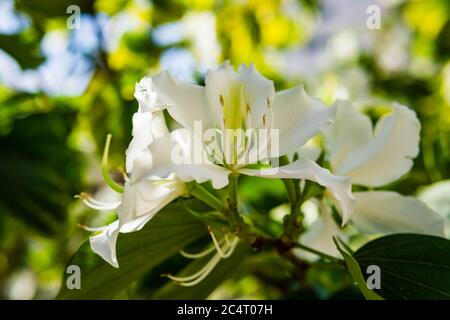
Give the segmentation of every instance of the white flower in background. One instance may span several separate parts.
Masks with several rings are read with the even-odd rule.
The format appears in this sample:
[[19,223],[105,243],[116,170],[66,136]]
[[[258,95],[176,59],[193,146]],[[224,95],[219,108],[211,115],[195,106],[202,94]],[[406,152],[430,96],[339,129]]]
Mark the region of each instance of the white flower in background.
[[[369,117],[353,108],[348,102],[341,101],[336,104],[338,109],[335,121],[325,132],[326,154],[333,172],[337,174],[350,177],[353,184],[372,188],[384,186],[398,179],[408,172],[413,167],[413,159],[419,154],[420,124],[414,111],[405,106],[397,104],[392,105],[392,112],[380,119],[374,129]],[[368,234],[385,234],[407,232],[427,234],[440,236],[444,236],[444,219],[419,200],[391,191],[364,191],[352,193],[356,200],[354,211],[351,220],[354,226],[359,230]],[[322,210],[322,216],[301,238],[301,243],[312,247],[331,255],[338,255],[331,236],[343,234],[330,216],[329,210]]]
[[425,186],[419,190],[418,194],[418,198],[425,203],[436,212],[440,214],[446,221],[445,232],[448,239],[450,235],[450,180],[443,180],[434,183],[430,185]]
[[[249,67],[242,65],[237,72],[227,62],[217,70],[208,70],[205,80],[205,87],[181,81],[165,71],[152,79],[152,83],[146,83],[148,91],[155,90],[159,105],[165,104],[168,112],[182,127],[173,131],[151,143],[147,151],[140,154],[136,161],[149,168],[142,170],[133,170],[134,178],[139,180],[150,175],[165,177],[173,173],[180,179],[186,182],[195,180],[200,183],[210,180],[214,188],[222,188],[228,184],[228,174],[234,173],[271,178],[291,178],[312,180],[329,189],[341,208],[344,223],[350,218],[354,200],[351,194],[351,185],[348,178],[336,176],[309,159],[302,158],[285,166],[273,168],[251,169],[245,167],[256,162],[291,154],[317,134],[331,122],[336,112],[335,108],[326,106],[319,100],[310,98],[301,86],[275,93],[274,83],[257,72],[253,65]],[[234,132],[245,132],[242,139],[226,138],[230,130]],[[190,157],[180,162],[174,155],[174,150]],[[202,132],[214,132],[206,142]],[[267,132],[263,137],[250,133]],[[276,132],[275,139],[271,132]]]
[[[161,111],[157,111],[156,96],[154,92],[143,88],[143,84],[151,86],[151,78],[144,78],[142,82],[136,85],[135,95],[139,103],[139,109],[133,116],[133,138],[126,152],[126,168],[130,176],[125,183],[121,201],[113,203],[104,203],[83,195],[80,196],[88,206],[98,210],[113,210],[117,208],[118,220],[105,227],[97,228],[85,228],[92,231],[101,231],[96,235],[89,238],[92,250],[113,266],[119,267],[116,255],[116,243],[119,232],[126,233],[140,230],[156,213],[179,196],[187,193],[187,187],[173,173],[164,178],[153,176],[144,177],[140,179],[135,179],[135,173],[140,171],[141,164],[136,160],[139,156],[154,139],[165,135],[168,131]],[[104,159],[105,161],[109,148],[110,136],[108,136]],[[148,170],[148,163],[144,167]]]

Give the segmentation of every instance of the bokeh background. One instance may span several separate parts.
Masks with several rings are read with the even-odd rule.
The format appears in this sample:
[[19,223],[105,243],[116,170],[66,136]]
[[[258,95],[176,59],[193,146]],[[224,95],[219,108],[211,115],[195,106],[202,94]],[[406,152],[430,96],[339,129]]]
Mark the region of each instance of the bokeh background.
[[[202,83],[206,71],[229,59],[233,65],[253,62],[265,76],[274,79],[277,90],[304,83],[309,94],[320,98],[330,104],[337,99],[351,99],[357,107],[365,109],[375,120],[393,100],[408,105],[416,111],[422,123],[421,152],[410,174],[386,188],[421,197],[442,215],[450,216],[450,155],[450,2],[446,0],[216,0],[46,0],[0,0],[0,299],[52,299],[57,293],[67,261],[89,234],[76,224],[101,225],[115,217],[113,212],[99,213],[84,206],[73,196],[85,190],[101,199],[114,198],[101,179],[100,158],[107,132],[114,134],[109,163],[120,181],[124,164],[124,151],[131,138],[131,117],[138,107],[133,95],[135,83],[145,76],[167,68],[183,79]],[[210,298],[333,298],[358,297],[357,293],[347,289],[351,281],[342,270],[312,270],[308,275],[309,288],[305,291],[282,273],[276,257],[259,257],[265,265],[249,273],[238,273],[214,290]],[[279,219],[286,210],[283,184],[247,179],[241,183],[242,198],[260,213],[252,218],[266,228],[280,229]],[[133,290],[128,297],[149,298],[154,286],[163,283],[156,271],[138,284],[132,284]],[[369,5],[377,5],[381,13],[381,29],[370,30],[366,25]],[[79,27],[69,28],[74,11],[66,11],[72,4],[80,7]]]

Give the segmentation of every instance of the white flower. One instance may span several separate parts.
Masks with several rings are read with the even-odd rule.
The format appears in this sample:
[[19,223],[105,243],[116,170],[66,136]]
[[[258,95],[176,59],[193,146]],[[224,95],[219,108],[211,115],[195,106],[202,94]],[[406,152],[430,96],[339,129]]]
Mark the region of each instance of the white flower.
[[105,227],[92,231],[102,231],[98,234],[90,237],[90,242],[92,250],[117,269],[119,266],[116,254],[116,243],[119,232],[126,233],[138,231],[142,229],[148,221],[150,221],[158,211],[183,194],[187,194],[187,190],[183,182],[179,181],[176,177],[171,176],[166,179],[143,179],[135,183],[129,181],[125,183],[121,204],[117,208],[118,220]]
[[[161,111],[156,111],[156,95],[151,89],[151,78],[144,78],[143,82],[136,85],[136,91],[135,95],[139,102],[139,109],[133,116],[133,138],[126,152],[126,167],[131,176],[125,183],[121,201],[113,203],[103,203],[94,199],[81,195],[87,205],[98,210],[110,210],[117,209],[118,220],[103,228],[85,228],[92,231],[100,231],[98,235],[91,236],[89,240],[93,251],[99,255],[106,261],[115,267],[119,266],[116,255],[116,243],[119,232],[126,233],[140,230],[157,212],[178,197],[188,192],[184,183],[177,178],[175,174],[171,174],[163,179],[155,176],[149,176],[139,179],[135,179],[135,172],[139,173],[143,164],[147,170],[151,164],[136,161],[142,152],[148,152],[147,146],[157,138],[165,135],[168,131]],[[106,157],[109,149],[110,137],[109,135],[105,149]],[[142,88],[144,83],[147,88]]]
[[[405,106],[397,104],[392,105],[392,112],[381,118],[373,129],[370,118],[352,107],[348,102],[340,101],[337,105],[338,109],[335,121],[325,132],[326,154],[334,173],[350,177],[353,184],[369,187],[379,187],[390,183],[400,178],[412,168],[413,160],[419,153],[420,123],[414,111]],[[403,196],[396,192],[388,191],[364,191],[352,193],[356,200],[354,211],[351,220],[355,227],[360,231],[371,234],[381,233],[385,234],[407,232],[428,234],[440,236],[444,236],[444,219],[419,200],[412,197]],[[330,254],[338,254],[331,238],[335,235],[337,229],[329,224],[335,224],[334,220],[328,218],[326,210],[321,210],[325,220],[314,226],[301,238],[301,242],[312,247],[319,244],[323,252]],[[327,224],[327,228],[321,227],[324,232],[319,232],[315,227]]]
[[[163,72],[152,79],[152,85],[157,94],[158,105],[165,105],[169,114],[183,127],[153,141],[137,161],[144,164],[148,163],[148,168],[136,173],[135,178],[140,179],[151,173],[163,177],[175,172],[177,177],[186,182],[194,180],[200,183],[210,180],[214,188],[222,188],[228,184],[228,175],[233,172],[268,178],[285,178],[306,179],[314,181],[329,189],[338,202],[342,210],[345,223],[350,217],[354,200],[351,194],[351,185],[348,178],[336,176],[309,159],[302,158],[285,166],[273,168],[254,169],[244,168],[249,164],[293,153],[330,123],[335,115],[335,108],[326,106],[319,100],[310,98],[301,86],[276,93],[273,82],[265,78],[257,72],[253,65],[249,67],[242,65],[237,72],[227,62],[217,70],[208,70],[205,80],[205,87],[181,81],[177,79],[167,72]],[[234,133],[245,130],[242,140],[227,136],[230,130]],[[206,142],[203,134],[205,130],[212,134]],[[255,136],[250,132],[265,132],[267,135]],[[182,161],[176,160],[176,153],[183,154]]]

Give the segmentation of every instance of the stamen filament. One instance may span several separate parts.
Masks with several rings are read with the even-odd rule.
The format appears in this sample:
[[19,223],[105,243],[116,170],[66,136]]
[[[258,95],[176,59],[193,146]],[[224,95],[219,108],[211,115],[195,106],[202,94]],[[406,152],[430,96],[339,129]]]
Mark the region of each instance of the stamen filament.
[[226,253],[224,252],[223,251],[218,242],[212,231],[211,227],[208,226],[208,231],[213,241],[214,245],[215,246],[218,253],[220,257],[224,258],[225,256],[226,258]]
[[220,261],[220,257],[219,255],[215,255],[207,265],[206,267],[208,267],[204,270],[203,274],[196,279],[190,282],[180,282],[179,285],[187,287],[193,286],[199,283],[208,276],[218,263]]
[[231,247],[231,243],[229,239],[227,234],[226,233],[224,237],[226,245],[229,245],[227,246]]
[[226,234],[224,238],[225,245],[227,252],[224,254],[218,245],[218,243],[211,231],[209,232],[213,238],[213,243],[215,244],[211,246],[202,252],[195,254],[190,254],[180,250],[180,254],[189,258],[200,258],[205,256],[210,253],[215,249],[217,249],[217,253],[209,260],[203,268],[191,275],[185,277],[173,276],[169,274],[164,275],[178,284],[182,286],[193,286],[197,284],[203,280],[214,268],[222,258],[227,258],[231,256],[235,249],[238,243],[239,238],[235,238],[230,242]]
[[240,239],[236,237],[233,241],[229,247],[229,250],[227,252],[222,258],[226,258],[230,257],[233,253],[236,247],[239,240]]
[[189,276],[183,277],[173,276],[169,274],[165,276],[169,277],[168,278],[181,284],[183,282],[190,281],[202,276],[206,271],[208,271],[211,265],[212,264],[216,265],[219,260],[220,262],[220,256],[216,254],[204,267],[195,273]]
[[205,250],[198,253],[189,253],[183,250],[180,250],[179,253],[184,257],[190,259],[196,259],[201,258],[206,256],[216,250],[214,245],[210,245]]
[[80,198],[86,206],[96,210],[113,210],[117,208],[120,204],[121,203],[120,201],[116,202],[113,202],[109,203],[100,201],[93,198],[89,196],[84,193],[75,196],[75,198]]
[[96,232],[103,231],[108,228],[106,227],[108,226],[98,227],[91,227],[81,224],[78,223],[77,226],[80,228],[90,232]]

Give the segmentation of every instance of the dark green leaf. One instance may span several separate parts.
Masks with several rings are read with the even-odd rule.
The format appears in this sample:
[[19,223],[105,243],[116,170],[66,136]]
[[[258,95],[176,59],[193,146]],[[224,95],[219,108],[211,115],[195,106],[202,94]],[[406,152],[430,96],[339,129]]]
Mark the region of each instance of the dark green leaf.
[[36,27],[43,32],[46,24],[50,18],[56,18],[58,17],[65,18],[69,17],[71,13],[67,13],[67,8],[72,5],[75,5],[79,7],[81,13],[92,13],[94,1],[86,0],[49,0],[45,1],[35,0],[16,0],[15,5],[16,9],[28,15],[32,19],[34,27]]
[[79,155],[68,147],[67,139],[74,122],[74,114],[70,112],[55,112],[51,114],[36,114],[15,121],[9,134],[0,137],[0,147],[2,151],[2,164],[0,168],[0,174],[2,181],[0,188],[0,219],[4,214],[8,214],[15,219],[19,219],[25,224],[46,235],[52,235],[64,232],[67,207],[73,200],[73,195],[80,191],[80,176]]
[[89,243],[85,243],[78,251],[68,264],[81,266],[81,290],[68,290],[65,285],[67,277],[66,274],[61,291],[58,295],[58,299],[110,299],[134,282],[139,279],[148,271],[200,237],[206,234],[207,230],[204,224],[186,212],[180,202],[168,206],[158,213],[141,231],[127,234],[120,234],[117,244],[117,254],[120,268],[114,268],[92,253]]
[[40,38],[35,38],[25,37],[21,35],[4,35],[0,34],[0,48],[14,58],[20,65],[24,69],[31,68],[35,68],[41,64],[44,60],[39,50]]
[[450,299],[450,241],[439,237],[414,234],[398,234],[379,238],[366,244],[353,255],[363,270],[366,270],[369,265],[378,265],[381,270],[381,289],[376,291],[385,299]]

